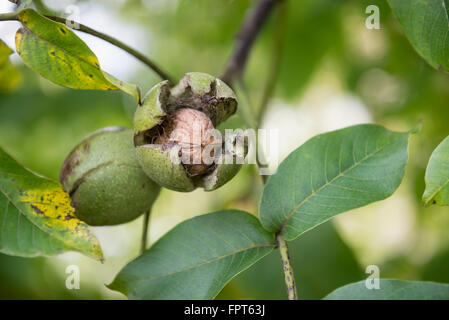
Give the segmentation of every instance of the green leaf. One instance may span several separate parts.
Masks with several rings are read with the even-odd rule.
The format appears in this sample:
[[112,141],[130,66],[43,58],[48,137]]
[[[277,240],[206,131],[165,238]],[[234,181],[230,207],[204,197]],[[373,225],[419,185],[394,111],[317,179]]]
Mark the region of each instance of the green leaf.
[[86,224],[78,219],[74,214],[75,210],[71,207],[71,199],[59,183],[37,175],[24,168],[0,148],[0,251],[7,254],[27,257],[41,255],[50,255],[71,250],[78,251],[102,261],[102,253],[99,243]]
[[183,222],[170,231],[142,255],[123,268],[113,282],[108,287],[123,293],[131,299],[211,299],[215,297],[229,280],[272,251],[274,247],[274,235],[267,232],[262,228],[257,218],[245,212],[234,210],[228,210],[198,216]]
[[8,63],[9,59],[8,57],[13,53],[13,50],[8,47],[1,39],[0,42],[0,66],[3,66],[7,61]]
[[442,205],[449,205],[449,137],[446,137],[433,152],[429,160],[428,167],[427,165],[425,176],[426,187],[423,196],[423,201],[425,205],[435,204]]
[[421,282],[392,280],[380,280],[380,289],[367,289],[365,281],[362,281],[344,286],[332,292],[323,299],[327,300],[449,300],[449,285],[432,282]]
[[8,47],[4,42],[0,40],[0,91],[9,91],[15,88],[19,84],[20,80],[20,75],[14,65],[10,62],[9,57],[14,51]]
[[417,52],[433,67],[437,69],[442,67],[445,71],[449,71],[449,46],[448,30],[449,18],[448,14],[449,4],[449,0],[430,0],[426,1],[418,0],[389,0],[390,6],[397,17],[403,28],[407,37]]
[[286,240],[293,240],[304,232],[324,222],[337,214],[387,198],[396,190],[402,180],[408,156],[408,138],[410,133],[398,133],[389,131],[380,126],[369,124],[355,126],[316,136],[294,151],[280,165],[276,174],[270,177],[263,193],[260,208],[260,217],[263,226],[270,232],[281,232]]
[[101,69],[97,58],[87,45],[68,28],[64,24],[55,22],[38,14],[37,12],[31,9],[26,9],[18,13],[18,18],[22,23],[22,27],[16,32],[16,49],[26,65],[44,77],[57,84],[76,89],[114,90],[119,89],[129,94],[135,98],[137,102],[140,102],[140,89],[135,85],[126,83],[115,78],[103,71]]

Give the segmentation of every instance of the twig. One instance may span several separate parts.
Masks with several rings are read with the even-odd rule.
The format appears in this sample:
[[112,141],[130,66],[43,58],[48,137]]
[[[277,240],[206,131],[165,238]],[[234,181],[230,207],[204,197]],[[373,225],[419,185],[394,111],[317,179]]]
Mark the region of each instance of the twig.
[[[80,27],[75,30],[90,34],[104,40],[123,50],[127,52],[148,66],[164,80],[168,80],[171,84],[175,83],[173,78],[160,68],[157,64],[147,57],[133,48],[114,38],[77,22],[63,18],[49,15],[44,16],[56,22],[63,23],[67,25],[75,25]],[[0,14],[0,21],[19,21],[17,13],[6,13],[4,14]]]
[[147,211],[144,215],[143,227],[142,232],[141,246],[140,253],[142,254],[145,252],[147,245],[148,231],[149,227],[149,223],[150,211]]
[[282,240],[282,235],[278,234],[276,237],[277,246],[278,246],[280,253],[284,275],[287,290],[288,300],[297,300],[298,298],[295,280],[292,266],[288,250],[287,243],[283,238]]
[[232,86],[233,81],[237,78],[241,77],[245,68],[249,53],[256,38],[264,23],[268,17],[277,0],[260,0],[257,4],[247,15],[237,36],[236,43],[232,53],[228,61],[220,78],[227,83]]

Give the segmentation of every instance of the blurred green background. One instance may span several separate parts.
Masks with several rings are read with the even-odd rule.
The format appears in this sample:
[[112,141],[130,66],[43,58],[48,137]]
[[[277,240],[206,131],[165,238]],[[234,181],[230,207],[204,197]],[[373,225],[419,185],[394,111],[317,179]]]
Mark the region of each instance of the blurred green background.
[[[378,265],[382,278],[449,282],[449,211],[444,207],[423,208],[421,198],[424,188],[424,171],[431,152],[449,133],[449,76],[430,68],[411,47],[385,1],[373,0],[368,3],[379,6],[381,29],[371,30],[365,27],[367,1],[362,0],[290,0],[279,77],[262,124],[263,128],[279,129],[279,150],[281,159],[315,134],[359,123],[376,122],[392,130],[409,130],[422,120],[423,126],[420,133],[412,137],[409,162],[404,181],[396,193],[388,200],[344,214],[308,232],[290,244],[299,295],[302,299],[319,299],[339,286],[366,278],[365,270],[368,265]],[[190,71],[200,71],[218,75],[232,49],[235,36],[245,12],[256,1],[242,0],[106,0],[89,1],[47,0],[36,4],[64,17],[75,12],[76,20],[116,37],[146,53],[177,78]],[[0,93],[0,145],[27,167],[56,180],[64,158],[81,138],[99,128],[112,125],[131,126],[135,106],[132,100],[118,92],[77,91],[56,86],[27,69],[16,54],[11,57],[21,74],[21,84],[13,90]],[[93,228],[103,248],[106,261],[102,264],[76,253],[66,253],[55,257],[27,259],[0,255],[0,298],[51,299],[124,299],[124,296],[104,287],[125,264],[138,255],[142,218],[122,226]],[[149,240],[151,244],[178,223],[192,216],[226,208],[244,209],[256,215],[262,187],[256,168],[248,164],[231,182],[217,191],[206,193],[200,190],[187,194],[164,190],[153,208]],[[278,253],[274,252],[255,266],[237,276],[218,297],[225,299],[285,299],[286,295]],[[79,34],[98,56],[103,69],[124,80],[137,83],[146,91],[159,81],[154,73],[125,53],[98,39]],[[251,54],[245,79],[255,109],[260,103],[272,55],[275,18],[271,16]],[[79,290],[66,290],[66,268],[69,264],[80,266],[81,286]],[[2,22],[0,26],[0,38],[13,48],[17,22]],[[6,0],[1,0],[0,13],[12,11],[15,7]],[[234,115],[226,125],[234,127],[242,126],[240,119]]]

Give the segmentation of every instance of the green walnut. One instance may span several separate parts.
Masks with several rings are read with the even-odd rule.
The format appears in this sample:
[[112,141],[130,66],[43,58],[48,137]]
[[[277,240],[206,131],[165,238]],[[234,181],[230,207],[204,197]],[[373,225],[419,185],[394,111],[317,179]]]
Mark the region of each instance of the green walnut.
[[94,226],[115,225],[131,221],[151,208],[160,191],[160,187],[150,179],[142,170],[137,161],[133,144],[133,130],[129,128],[115,127],[108,127],[95,132],[87,137],[73,149],[66,159],[61,169],[60,180],[66,192],[70,194],[77,217],[89,224]]
[[208,191],[214,190],[223,185],[235,176],[241,167],[241,161],[235,160],[244,158],[245,148],[228,148],[241,140],[241,136],[237,135],[222,137],[216,127],[237,111],[237,100],[231,88],[219,79],[207,74],[194,72],[186,74],[177,85],[171,89],[167,81],[160,82],[147,93],[142,104],[137,107],[134,118],[134,142],[138,161],[145,172],[151,179],[162,186],[175,191],[188,192],[200,187]]

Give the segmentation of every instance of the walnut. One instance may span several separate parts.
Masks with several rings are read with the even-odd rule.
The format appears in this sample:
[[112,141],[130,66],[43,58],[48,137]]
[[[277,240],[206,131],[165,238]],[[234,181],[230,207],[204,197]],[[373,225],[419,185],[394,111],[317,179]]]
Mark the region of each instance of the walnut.
[[207,74],[196,72],[186,74],[176,85],[172,86],[167,81],[163,81],[154,86],[145,96],[141,104],[137,107],[134,117],[134,144],[138,161],[141,167],[150,178],[161,186],[173,190],[183,192],[190,192],[200,187],[207,191],[215,190],[229,181],[239,170],[242,165],[234,161],[240,153],[232,149],[227,150],[226,144],[219,131],[214,128],[227,120],[237,110],[237,100],[231,88],[218,78]]
[[182,108],[177,110],[174,114],[167,118],[162,125],[162,133],[155,141],[156,144],[178,144],[180,147],[180,154],[181,160],[190,175],[194,176],[203,174],[209,170],[213,163],[214,152],[214,148],[208,148],[210,154],[203,154],[207,146],[218,143],[215,138],[213,133],[215,129],[212,122],[208,116],[202,112],[191,108]]

